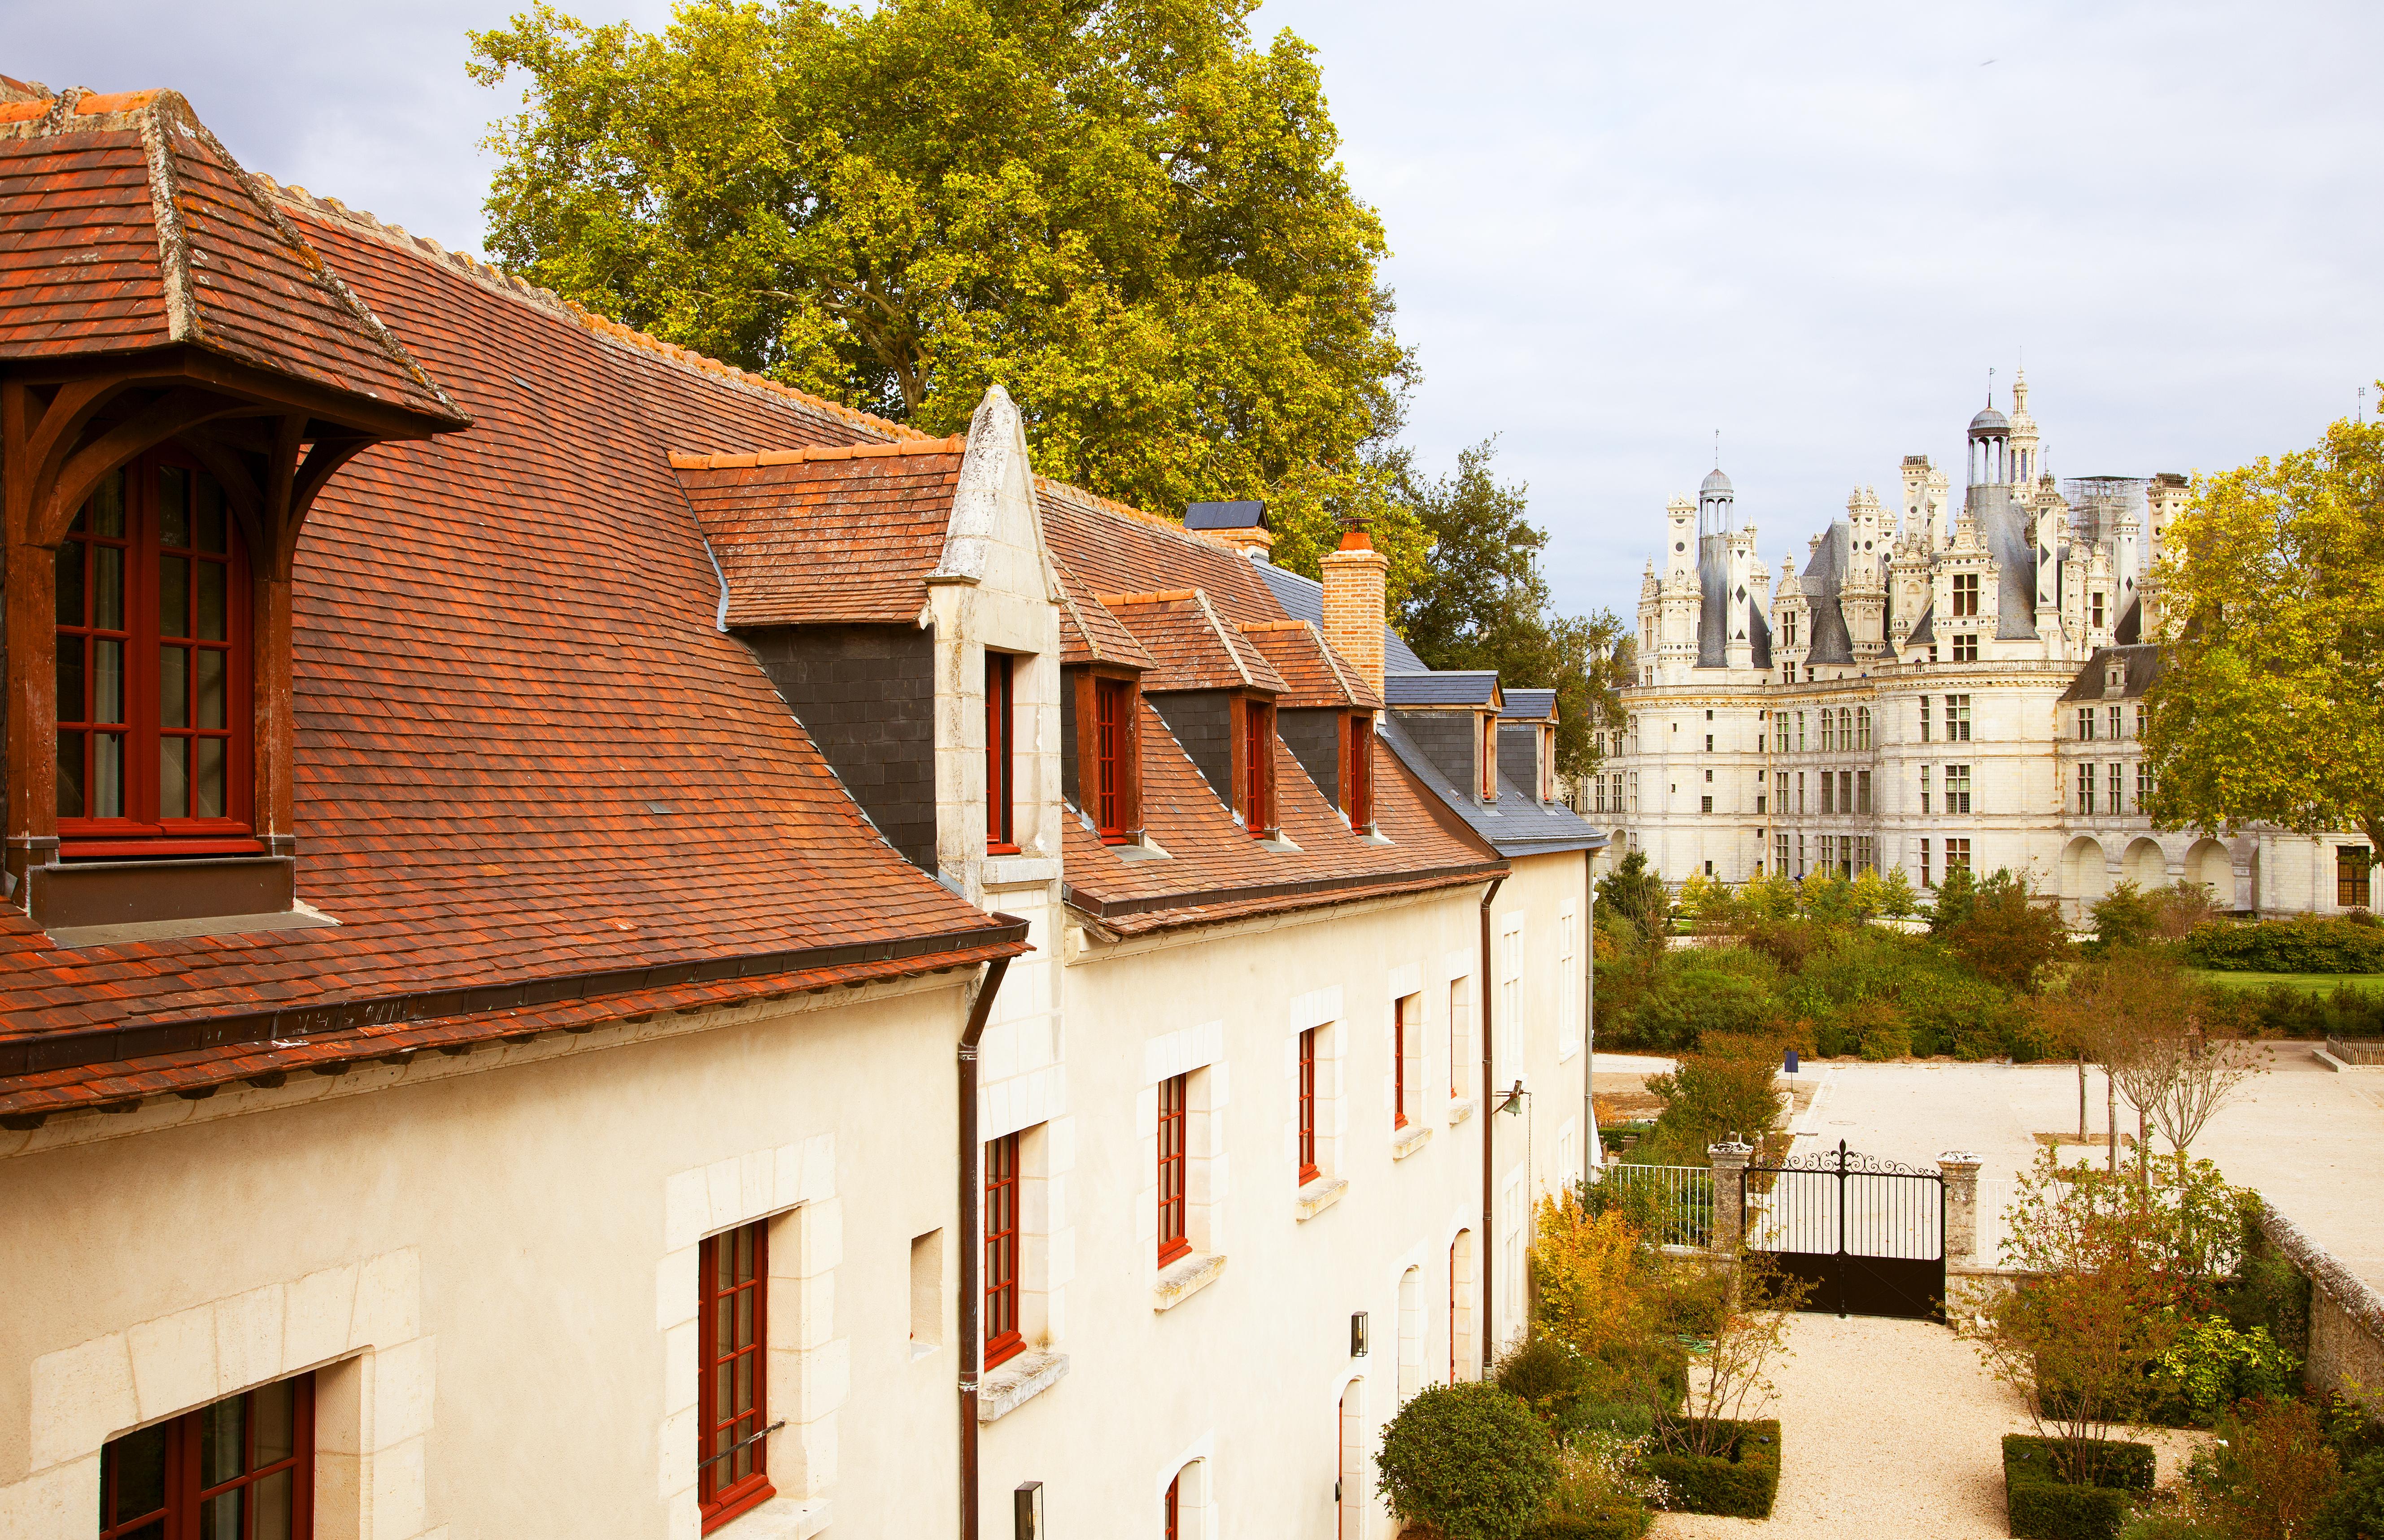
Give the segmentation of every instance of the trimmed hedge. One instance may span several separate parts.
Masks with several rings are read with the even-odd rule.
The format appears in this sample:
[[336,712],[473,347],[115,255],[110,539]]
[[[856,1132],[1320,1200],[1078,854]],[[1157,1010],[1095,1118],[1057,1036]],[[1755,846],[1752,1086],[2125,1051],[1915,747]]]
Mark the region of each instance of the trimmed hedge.
[[1548,1518],[1525,1533],[1524,1540],[1640,1540],[1649,1530],[1653,1517],[1647,1509],[1633,1505],[1620,1504],[1592,1518],[1570,1517]]
[[2199,965],[2215,971],[2290,974],[2384,974],[2384,926],[2336,918],[2304,916],[2287,920],[2253,923],[2209,922],[2194,926],[2182,944],[2184,951]]
[[1701,1457],[1653,1451],[1641,1458],[1642,1470],[1666,1483],[1672,1495],[1670,1506],[1677,1510],[1756,1519],[1770,1517],[1780,1480],[1781,1424],[1775,1419],[1725,1424],[1736,1431],[1725,1457]]
[[2003,1440],[2009,1533],[2018,1540],[2113,1540],[2132,1506],[2130,1493],[2151,1490],[2154,1481],[2154,1453],[2150,1444],[2098,1439],[2097,1457],[2103,1468],[2104,1484],[2092,1485],[2067,1484],[2055,1478],[2051,1452],[2063,1441],[2011,1434]]

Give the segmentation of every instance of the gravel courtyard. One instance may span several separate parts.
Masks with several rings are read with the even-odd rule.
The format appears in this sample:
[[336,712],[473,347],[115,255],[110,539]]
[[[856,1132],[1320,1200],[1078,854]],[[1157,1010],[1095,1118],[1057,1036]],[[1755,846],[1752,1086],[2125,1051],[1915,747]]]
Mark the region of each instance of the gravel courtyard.
[[[1666,1540],[1757,1535],[1776,1540],[1986,1540],[2005,1535],[1999,1438],[2030,1429],[2018,1397],[1989,1376],[1973,1350],[1943,1327],[1918,1322],[1805,1314],[1794,1319],[1791,1357],[1776,1372],[1783,1434],[1782,1478],[1774,1516],[1768,1522],[1682,1513],[1659,1515],[1651,1534]],[[2130,1435],[2156,1446],[2162,1482],[2171,1480],[2197,1434],[2147,1429]]]

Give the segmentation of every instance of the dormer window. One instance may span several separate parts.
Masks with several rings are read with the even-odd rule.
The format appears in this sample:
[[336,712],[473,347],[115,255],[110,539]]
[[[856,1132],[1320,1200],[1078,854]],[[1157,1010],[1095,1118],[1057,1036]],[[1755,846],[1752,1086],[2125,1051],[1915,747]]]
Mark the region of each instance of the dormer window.
[[1372,828],[1375,821],[1373,805],[1372,765],[1375,735],[1372,714],[1361,712],[1346,713],[1342,762],[1343,811],[1353,829],[1362,831]]
[[1478,796],[1484,802],[1496,801],[1497,780],[1496,746],[1497,719],[1495,714],[1484,714],[1480,719],[1479,748],[1478,751],[1479,779]]
[[1013,708],[1014,660],[1010,654],[986,652],[985,687],[987,764],[986,801],[987,821],[987,847],[988,854],[1014,854],[1020,850],[1014,840],[1013,751]]
[[251,837],[250,577],[240,534],[217,482],[180,453],[160,450],[106,477],[80,511],[56,557],[56,813],[63,856],[250,854],[260,849]]
[[1555,733],[1553,728],[1542,725],[1536,730],[1538,748],[1538,800],[1544,803],[1554,801],[1556,794],[1555,752]]
[[1241,813],[1246,827],[1253,838],[1273,837],[1278,830],[1275,809],[1273,745],[1275,738],[1274,707],[1271,703],[1248,697],[1237,697],[1242,728],[1235,776],[1236,812]]
[[1132,686],[1122,680],[1098,678],[1092,683],[1095,705],[1094,759],[1096,764],[1095,822],[1103,843],[1123,844],[1131,837],[1129,782],[1134,766],[1132,753]]

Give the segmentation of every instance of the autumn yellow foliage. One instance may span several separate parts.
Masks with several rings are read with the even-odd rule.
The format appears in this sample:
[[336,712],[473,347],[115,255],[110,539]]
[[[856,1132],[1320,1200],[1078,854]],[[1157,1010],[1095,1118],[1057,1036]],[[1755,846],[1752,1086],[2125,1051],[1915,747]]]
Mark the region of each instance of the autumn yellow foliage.
[[1573,1196],[1543,1196],[1537,1211],[1538,1236],[1530,1254],[1538,1327],[1594,1361],[1607,1358],[1641,1329],[1645,1236],[1630,1219],[1616,1210],[1595,1215]]

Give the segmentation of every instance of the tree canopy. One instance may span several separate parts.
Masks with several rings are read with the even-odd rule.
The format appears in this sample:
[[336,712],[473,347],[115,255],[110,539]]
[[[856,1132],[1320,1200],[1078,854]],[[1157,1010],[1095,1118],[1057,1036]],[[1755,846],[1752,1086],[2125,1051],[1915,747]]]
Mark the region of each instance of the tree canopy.
[[2162,826],[2220,830],[2266,821],[2306,833],[2353,826],[2366,835],[2370,851],[2384,851],[2384,425],[2338,421],[2317,446],[2198,480],[2188,510],[2174,523],[2158,573],[2167,663],[2151,694],[2144,755],[2154,775],[2149,812]]
[[526,76],[525,110],[494,124],[490,250],[506,268],[602,314],[790,384],[938,433],[960,429],[987,386],[1002,382],[1022,405],[1038,469],[1108,495],[1171,514],[1198,499],[1268,500],[1279,562],[1312,575],[1341,515],[1371,515],[1397,598],[1421,575],[1423,540],[1376,453],[1395,434],[1413,367],[1375,268],[1388,253],[1380,218],[1348,189],[1312,51],[1287,30],[1260,49],[1247,25],[1258,0],[900,0],[841,10],[813,0],[687,0],[660,32],[585,24],[540,2],[504,28],[472,34],[471,73],[486,86]]

